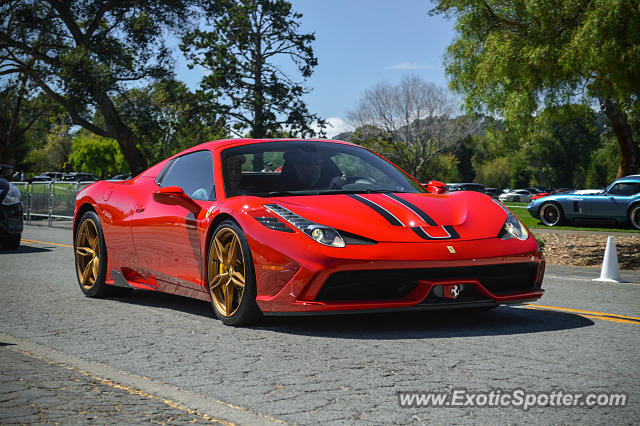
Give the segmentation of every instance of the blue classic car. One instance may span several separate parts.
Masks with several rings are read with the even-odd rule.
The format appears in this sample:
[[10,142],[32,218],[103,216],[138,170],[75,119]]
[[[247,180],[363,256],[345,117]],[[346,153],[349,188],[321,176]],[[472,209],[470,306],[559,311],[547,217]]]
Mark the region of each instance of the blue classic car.
[[536,218],[540,219],[542,223],[548,226],[553,226],[561,224],[566,221],[591,221],[629,224],[636,229],[640,229],[640,175],[631,175],[619,179],[614,182],[601,193],[592,195],[562,194],[548,196],[534,200],[527,206],[527,210]]

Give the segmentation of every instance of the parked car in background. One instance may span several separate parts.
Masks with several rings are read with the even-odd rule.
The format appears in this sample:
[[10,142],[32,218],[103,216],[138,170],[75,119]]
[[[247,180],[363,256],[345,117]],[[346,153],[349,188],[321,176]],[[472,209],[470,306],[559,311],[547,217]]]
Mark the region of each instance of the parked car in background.
[[531,215],[541,220],[542,223],[548,226],[556,226],[568,221],[591,221],[617,223],[623,224],[627,223],[636,229],[640,229],[640,175],[633,175],[624,177],[615,181],[606,189],[595,194],[583,194],[576,192],[568,194],[557,194],[532,201],[527,208]]
[[131,179],[131,174],[118,174],[107,180],[112,181],[120,181],[127,180]]
[[19,189],[9,181],[6,177],[11,176],[3,173],[12,169],[4,169],[0,170],[0,247],[3,249],[15,249],[19,248],[23,229],[23,209],[21,201],[21,194]]
[[503,202],[507,201],[518,202],[530,202],[531,197],[535,195],[534,193],[526,189],[517,189],[506,193],[499,195],[498,199]]
[[99,180],[96,176],[90,173],[80,172],[70,172],[72,173],[67,173],[63,175],[61,180],[64,181],[79,181],[77,182],[86,181],[95,181]]
[[42,175],[40,176],[47,176],[51,178],[51,180],[62,180],[64,173],[60,172],[45,172],[40,174]]
[[53,180],[50,176],[39,175],[37,176],[26,179],[28,183],[37,182],[49,182]]
[[484,185],[476,183],[448,183],[449,191],[453,192],[454,191],[473,191],[478,192],[485,193],[485,189]]
[[485,193],[495,199],[498,199],[499,195],[503,192],[499,189],[497,188],[487,187],[489,188],[485,188]]

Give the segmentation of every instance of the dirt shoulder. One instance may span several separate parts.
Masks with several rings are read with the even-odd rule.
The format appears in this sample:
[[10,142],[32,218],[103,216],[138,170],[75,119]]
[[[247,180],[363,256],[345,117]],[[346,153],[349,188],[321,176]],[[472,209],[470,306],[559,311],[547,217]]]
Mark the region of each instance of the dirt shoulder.
[[587,231],[553,231],[545,229],[532,229],[533,234],[539,239],[541,238],[545,241],[543,251],[548,263],[572,266],[583,266],[597,268],[601,268],[608,236],[611,235],[615,237],[619,266],[623,270],[640,270],[640,234],[624,233],[607,233],[601,232],[591,233]]

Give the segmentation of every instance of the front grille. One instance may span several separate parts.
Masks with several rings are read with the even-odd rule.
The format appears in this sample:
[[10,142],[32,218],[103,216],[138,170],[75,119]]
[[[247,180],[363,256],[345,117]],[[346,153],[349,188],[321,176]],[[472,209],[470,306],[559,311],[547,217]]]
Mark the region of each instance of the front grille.
[[411,292],[418,284],[418,280],[477,280],[489,291],[496,295],[501,295],[535,289],[538,266],[538,262],[525,262],[521,263],[460,267],[405,269],[380,270],[346,271],[337,272],[331,275],[326,281],[316,297],[320,301],[353,300],[390,300],[402,298]]

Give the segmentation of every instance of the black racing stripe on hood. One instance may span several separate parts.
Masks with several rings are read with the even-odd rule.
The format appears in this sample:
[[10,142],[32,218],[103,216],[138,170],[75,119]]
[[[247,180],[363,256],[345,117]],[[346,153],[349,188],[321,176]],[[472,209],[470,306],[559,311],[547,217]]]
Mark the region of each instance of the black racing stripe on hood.
[[437,226],[437,223],[425,212],[417,206],[410,202],[400,197],[395,194],[382,194],[402,204],[409,209],[418,216],[430,226]]
[[459,239],[460,237],[452,225],[445,225],[444,227],[451,236],[451,239]]
[[387,220],[391,225],[398,226],[404,226],[404,224],[398,219],[389,212],[380,206],[369,200],[363,197],[356,194],[345,194],[345,195],[366,205],[375,211]]
[[460,237],[459,235],[451,225],[443,226],[443,227],[450,235],[450,237],[440,238],[432,237],[421,227],[411,227],[412,231],[417,235],[422,238],[426,240],[444,240],[459,239]]

